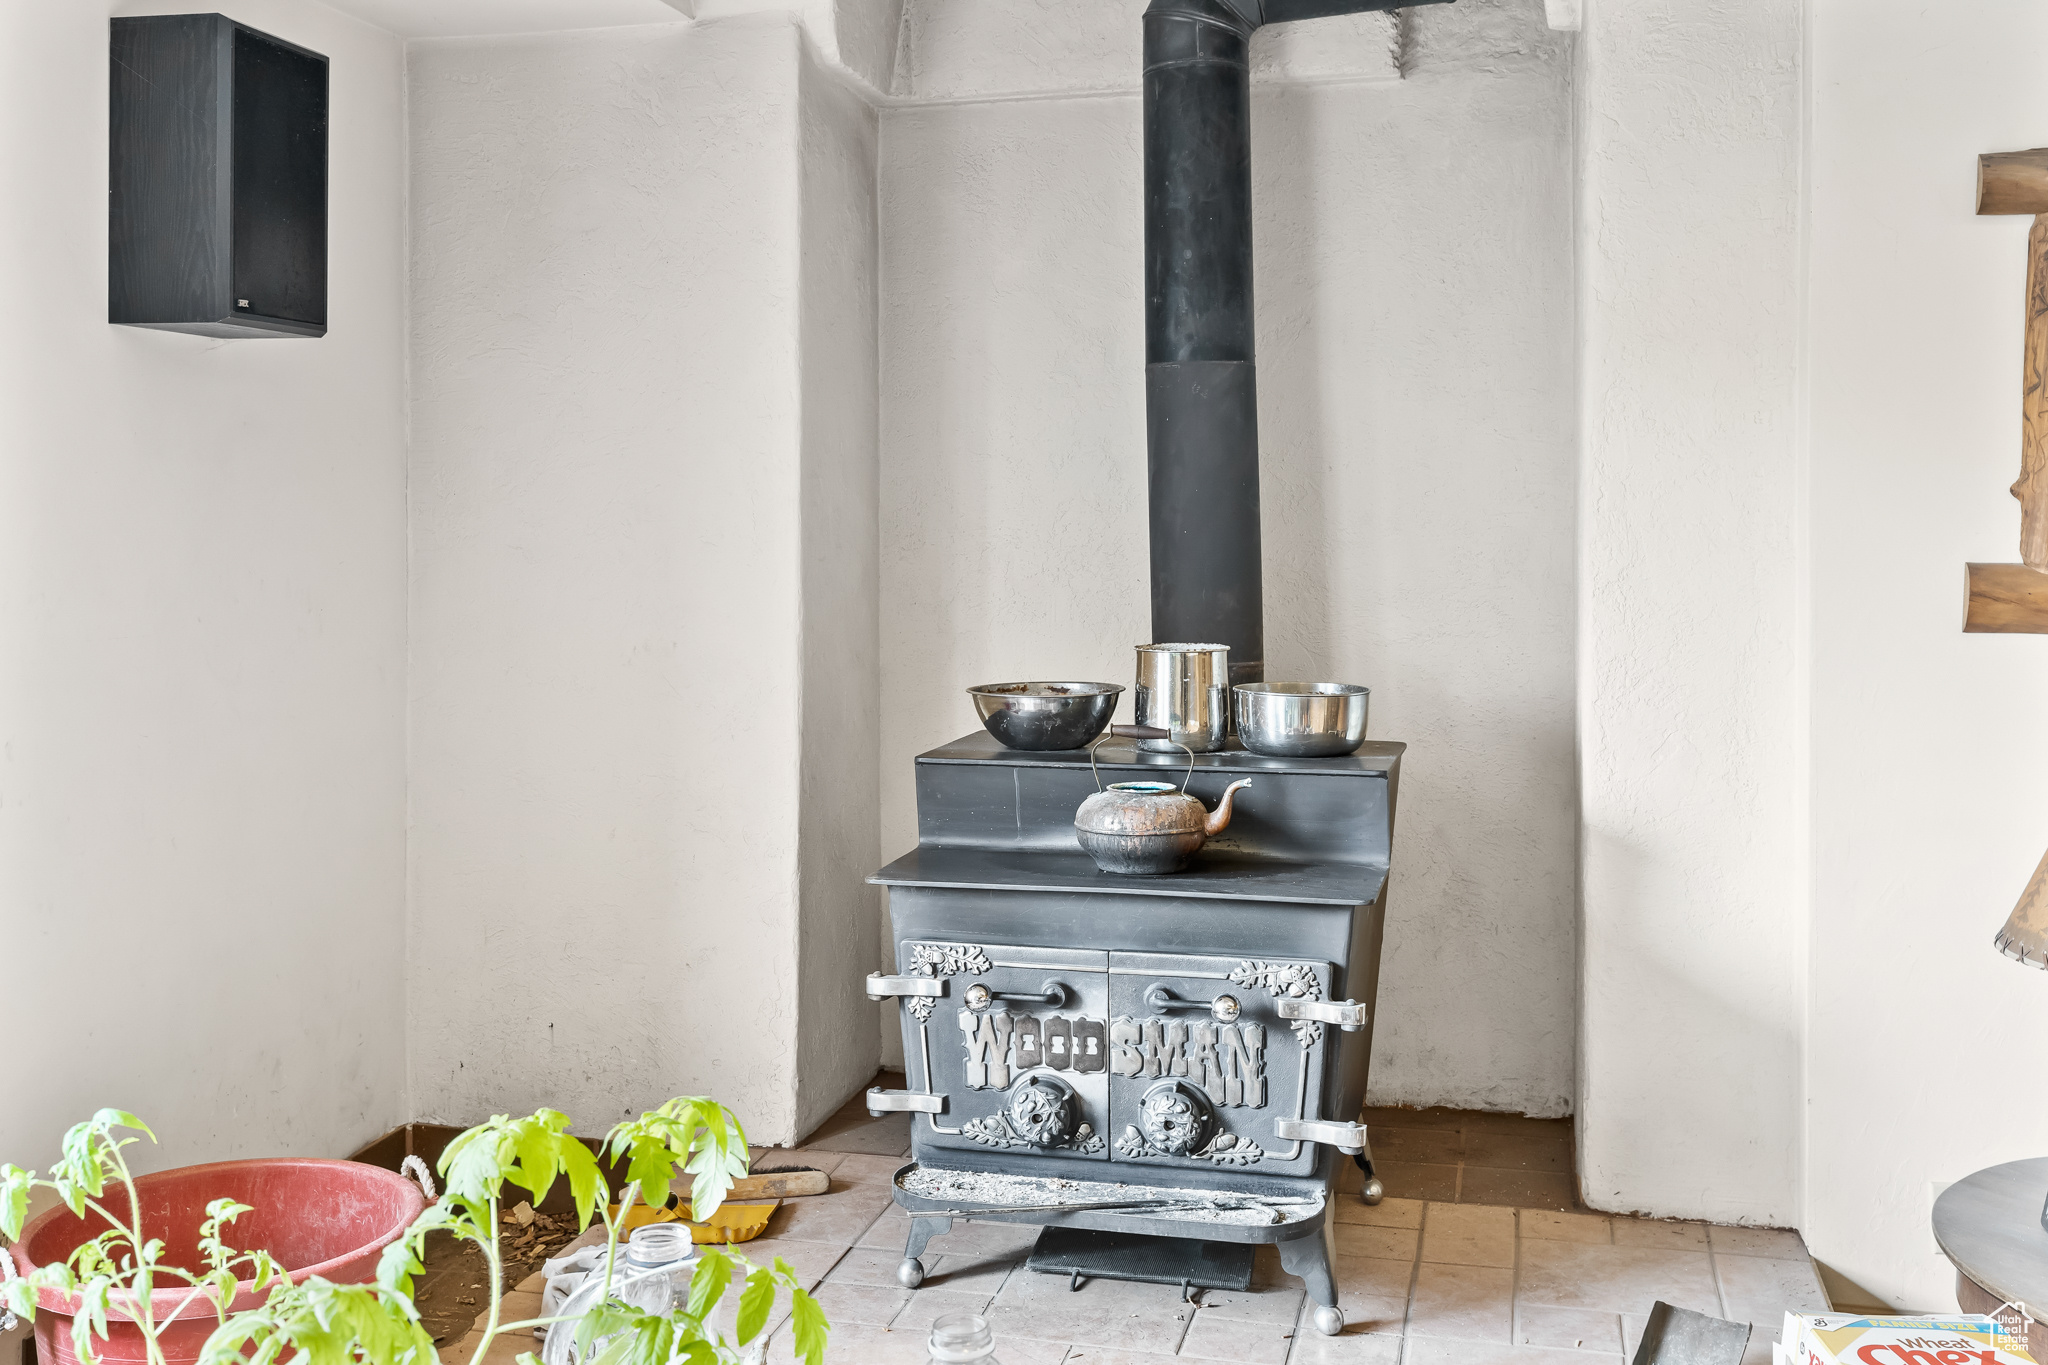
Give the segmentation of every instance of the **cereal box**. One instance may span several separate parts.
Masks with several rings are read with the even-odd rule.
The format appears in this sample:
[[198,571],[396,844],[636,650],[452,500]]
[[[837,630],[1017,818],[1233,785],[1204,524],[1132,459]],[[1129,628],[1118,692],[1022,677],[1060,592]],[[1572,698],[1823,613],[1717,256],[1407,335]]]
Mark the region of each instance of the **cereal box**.
[[1968,1315],[1940,1316],[1860,1316],[1848,1314],[1787,1314],[1780,1344],[1774,1348],[1775,1365],[2035,1365],[2022,1337],[2013,1336],[1997,1317]]

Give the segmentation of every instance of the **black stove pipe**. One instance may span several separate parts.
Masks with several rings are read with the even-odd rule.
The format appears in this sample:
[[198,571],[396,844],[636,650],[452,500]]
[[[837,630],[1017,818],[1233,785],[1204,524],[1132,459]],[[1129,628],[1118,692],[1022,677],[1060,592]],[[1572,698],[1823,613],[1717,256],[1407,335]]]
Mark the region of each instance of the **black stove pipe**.
[[1398,8],[1391,0],[1154,0],[1143,16],[1148,459],[1153,641],[1228,644],[1232,683],[1261,681],[1265,677],[1253,295],[1249,66],[1250,34],[1267,23]]

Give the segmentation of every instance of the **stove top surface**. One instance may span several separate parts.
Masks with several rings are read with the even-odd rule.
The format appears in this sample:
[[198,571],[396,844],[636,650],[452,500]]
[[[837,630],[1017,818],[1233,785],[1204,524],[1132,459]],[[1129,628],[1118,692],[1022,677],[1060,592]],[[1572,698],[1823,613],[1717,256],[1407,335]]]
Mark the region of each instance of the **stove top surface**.
[[1157,876],[1132,876],[1101,872],[1085,853],[966,847],[923,846],[901,857],[868,879],[871,884],[886,886],[1067,892],[1190,898],[1212,898],[1353,906],[1376,902],[1389,872],[1383,864],[1330,862],[1309,863],[1205,854],[1186,872]]
[[[1280,772],[1337,776],[1386,776],[1396,771],[1407,745],[1396,742],[1368,740],[1355,754],[1333,758],[1281,758],[1250,753],[1233,738],[1224,751],[1193,755],[1194,770],[1225,770],[1238,774]],[[1007,749],[985,731],[976,731],[918,756],[919,763],[956,763],[1087,769],[1091,763],[1088,749],[1038,752]],[[1094,755],[1099,767],[1188,770],[1189,756],[1183,752],[1158,753],[1138,750],[1131,740],[1112,739],[1101,742]]]

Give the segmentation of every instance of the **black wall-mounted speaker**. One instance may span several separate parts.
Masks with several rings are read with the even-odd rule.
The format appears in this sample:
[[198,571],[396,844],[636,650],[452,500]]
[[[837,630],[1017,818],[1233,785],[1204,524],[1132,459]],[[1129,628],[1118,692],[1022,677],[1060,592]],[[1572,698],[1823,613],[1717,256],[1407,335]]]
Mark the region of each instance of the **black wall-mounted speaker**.
[[215,14],[112,19],[109,282],[109,322],[229,338],[318,337],[327,332],[328,58]]

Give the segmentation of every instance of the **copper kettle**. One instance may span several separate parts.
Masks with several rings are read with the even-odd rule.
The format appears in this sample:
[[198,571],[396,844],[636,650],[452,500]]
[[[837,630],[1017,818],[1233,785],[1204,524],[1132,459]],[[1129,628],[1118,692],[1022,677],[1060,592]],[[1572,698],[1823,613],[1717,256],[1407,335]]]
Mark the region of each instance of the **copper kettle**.
[[[1235,793],[1252,783],[1247,777],[1230,784],[1213,813],[1184,789],[1193,772],[1193,752],[1189,751],[1189,770],[1181,785],[1154,781],[1119,782],[1102,788],[1091,745],[1091,770],[1096,772],[1098,791],[1079,806],[1075,819],[1076,839],[1103,872],[1127,875],[1159,875],[1182,871],[1207,839],[1221,833],[1231,822]],[[1115,727],[1111,732],[1128,734],[1145,727]]]

